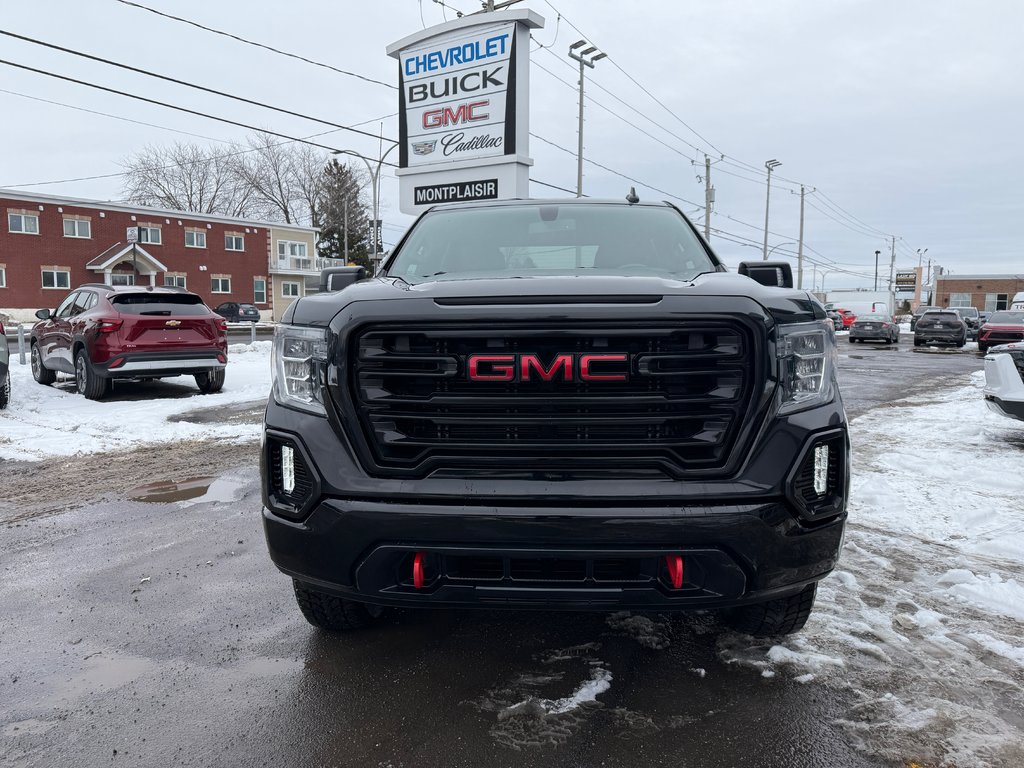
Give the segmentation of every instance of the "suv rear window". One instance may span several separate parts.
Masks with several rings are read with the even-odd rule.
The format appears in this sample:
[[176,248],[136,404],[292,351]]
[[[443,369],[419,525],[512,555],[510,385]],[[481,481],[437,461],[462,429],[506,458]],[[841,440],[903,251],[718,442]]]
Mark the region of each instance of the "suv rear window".
[[211,312],[198,295],[190,294],[163,294],[139,293],[137,294],[119,294],[111,297],[110,301],[116,310],[124,314],[170,316],[201,316]]
[[683,216],[670,207],[550,203],[433,211],[421,219],[388,267],[386,273],[412,283],[434,280],[561,275],[658,275],[687,281],[702,273],[715,271],[716,266]]
[[952,311],[929,311],[921,319],[934,320],[942,320],[946,321],[955,320],[961,320],[960,315]]

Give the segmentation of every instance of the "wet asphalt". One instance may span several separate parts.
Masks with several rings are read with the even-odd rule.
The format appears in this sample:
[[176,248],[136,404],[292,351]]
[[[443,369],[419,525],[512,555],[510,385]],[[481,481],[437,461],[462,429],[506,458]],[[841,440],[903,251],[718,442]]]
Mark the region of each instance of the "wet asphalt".
[[[151,483],[121,490],[61,514],[0,529],[0,766],[378,766],[572,766],[783,767],[895,765],[852,750],[833,721],[849,707],[849,692],[772,677],[720,661],[718,624],[712,615],[631,617],[533,612],[394,612],[376,629],[343,635],[322,634],[305,623],[294,604],[289,581],[271,565],[263,541],[257,468],[248,465],[218,476],[164,477],[154,464]],[[983,363],[974,352],[914,352],[907,335],[898,349],[840,341],[840,382],[851,418],[903,397],[962,382]],[[611,678],[595,705],[577,707],[555,718],[516,703],[568,698],[591,681]]]

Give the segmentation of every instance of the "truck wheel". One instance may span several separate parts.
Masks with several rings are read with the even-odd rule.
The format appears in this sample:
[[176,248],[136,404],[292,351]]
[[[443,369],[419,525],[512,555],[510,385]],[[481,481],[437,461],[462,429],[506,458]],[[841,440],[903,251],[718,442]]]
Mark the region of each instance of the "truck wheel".
[[793,595],[735,609],[728,614],[727,622],[734,630],[759,637],[765,637],[790,634],[798,631],[803,628],[812,611],[816,594],[816,583],[807,586],[800,592]]
[[330,631],[347,631],[367,628],[376,623],[383,614],[383,608],[356,602],[310,589],[298,581],[293,581],[294,590],[297,603],[306,620],[315,627]]
[[4,382],[0,386],[0,410],[6,409],[10,400],[11,384],[9,371],[5,377]]
[[51,385],[56,379],[56,373],[43,365],[40,352],[37,345],[34,341],[31,345],[31,368],[33,376],[36,382],[45,385]]
[[225,379],[225,368],[219,368],[204,372],[195,374],[195,381],[200,391],[204,394],[209,394],[218,392],[222,389]]
[[93,400],[100,400],[110,392],[110,380],[96,375],[92,370],[87,353],[84,348],[78,351],[75,358],[75,378],[77,391],[88,399]]

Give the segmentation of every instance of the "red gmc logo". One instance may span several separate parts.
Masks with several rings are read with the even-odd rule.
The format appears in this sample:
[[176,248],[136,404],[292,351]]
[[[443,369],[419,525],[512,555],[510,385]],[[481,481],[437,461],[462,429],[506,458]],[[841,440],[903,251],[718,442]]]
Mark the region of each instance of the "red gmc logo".
[[554,381],[557,375],[565,382],[620,382],[628,380],[629,366],[628,356],[623,353],[609,354],[558,354],[547,367],[536,354],[472,354],[467,358],[468,378],[473,381],[509,382],[514,381]]
[[422,124],[424,129],[431,129],[485,120],[489,119],[489,113],[478,113],[478,110],[489,105],[489,99],[461,104],[455,109],[448,107],[425,111],[422,116]]

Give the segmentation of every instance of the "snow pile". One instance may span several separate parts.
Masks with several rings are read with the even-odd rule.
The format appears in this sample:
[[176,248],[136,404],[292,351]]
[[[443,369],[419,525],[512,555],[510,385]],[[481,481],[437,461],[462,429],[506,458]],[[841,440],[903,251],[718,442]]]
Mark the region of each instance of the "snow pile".
[[75,391],[73,377],[61,375],[53,386],[42,386],[33,380],[29,365],[20,365],[16,355],[11,358],[12,393],[10,406],[0,413],[0,460],[38,460],[50,457],[121,450],[142,444],[213,438],[237,441],[258,440],[260,428],[259,423],[218,423],[217,418],[202,424],[179,419],[184,414],[202,409],[222,413],[249,403],[255,408],[269,396],[271,377],[270,357],[272,341],[258,341],[252,344],[230,345],[224,389],[217,394],[201,395],[191,375],[165,379],[158,382],[116,384],[113,393],[102,401],[89,401]]
[[851,743],[867,753],[901,764],[910,761],[931,765],[1024,766],[1024,726],[1017,713],[1024,698],[1024,586],[1024,426],[987,411],[979,390],[984,375],[975,375],[970,386],[902,401],[897,408],[880,408],[852,422],[853,482],[846,544],[837,571],[819,585],[817,608],[803,632],[774,645],[736,634],[724,634],[719,643],[720,656],[728,662],[787,679],[837,688],[855,700],[851,709],[837,721]]

